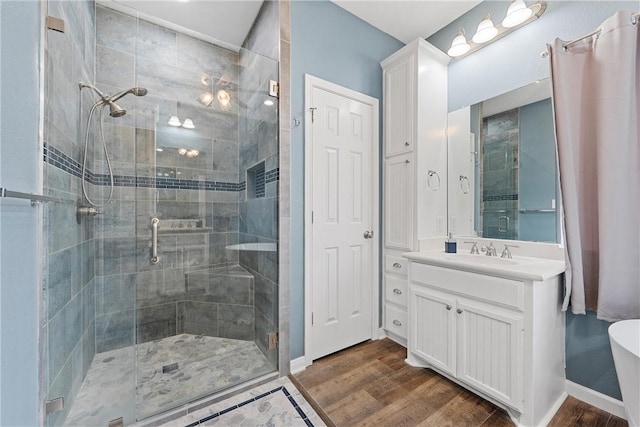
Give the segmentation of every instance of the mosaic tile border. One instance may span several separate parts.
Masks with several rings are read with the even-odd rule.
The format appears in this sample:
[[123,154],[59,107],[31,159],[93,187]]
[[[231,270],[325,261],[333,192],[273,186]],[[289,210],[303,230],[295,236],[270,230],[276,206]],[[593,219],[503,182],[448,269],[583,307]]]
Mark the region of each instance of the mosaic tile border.
[[[231,182],[200,180],[189,180],[173,178],[164,178],[118,175],[114,175],[114,186],[123,187],[139,187],[165,189],[187,189],[232,192],[239,192],[246,189],[246,182],[235,183]],[[61,151],[50,145],[44,143],[43,161],[68,173],[76,177],[81,178],[82,174],[82,165]],[[86,181],[92,184],[107,186],[110,182],[109,175],[103,174],[96,174],[88,170],[86,176]],[[279,167],[265,172],[265,182],[267,183],[279,180]]]
[[515,194],[497,195],[485,196],[483,197],[483,201],[497,201],[514,200],[518,200],[519,198],[517,193]]
[[282,391],[297,412],[308,427],[312,427],[314,426],[305,413],[288,391],[285,386],[281,386],[261,394],[253,398],[249,399],[201,419],[193,423],[189,424],[184,427],[193,427],[221,416],[241,407],[275,393]]

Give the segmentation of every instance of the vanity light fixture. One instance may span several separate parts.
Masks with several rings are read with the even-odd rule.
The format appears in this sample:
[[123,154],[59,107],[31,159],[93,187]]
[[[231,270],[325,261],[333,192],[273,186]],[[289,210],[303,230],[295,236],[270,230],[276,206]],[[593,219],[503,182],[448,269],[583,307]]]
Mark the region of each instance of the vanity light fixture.
[[206,106],[210,106],[214,98],[214,96],[211,92],[207,91],[198,96],[198,101],[201,103]]
[[448,51],[448,55],[454,58],[461,57],[470,54],[520,28],[540,17],[546,9],[546,1],[541,0],[527,7],[524,0],[512,0],[507,10],[506,16],[500,24],[494,25],[488,12],[484,14],[471,41],[467,41],[464,35],[464,31],[461,27],[454,37],[451,47]]
[[511,4],[509,5],[506,16],[502,22],[502,26],[506,28],[510,28],[515,27],[523,23],[532,16],[533,12],[530,8],[528,8],[523,0],[513,0]]
[[490,14],[486,13],[477,28],[477,30],[471,40],[475,43],[485,43],[491,40],[498,34],[498,30],[491,19]]
[[188,118],[186,118],[183,123],[182,126],[183,128],[190,129],[194,129],[195,127],[195,126],[192,120]]
[[459,30],[453,40],[450,48],[447,52],[449,56],[454,57],[462,56],[470,50],[470,46],[467,42],[463,29],[459,29]]
[[171,116],[168,122],[169,125],[171,126],[178,127],[182,126],[182,124],[177,116],[173,115],[174,116]]

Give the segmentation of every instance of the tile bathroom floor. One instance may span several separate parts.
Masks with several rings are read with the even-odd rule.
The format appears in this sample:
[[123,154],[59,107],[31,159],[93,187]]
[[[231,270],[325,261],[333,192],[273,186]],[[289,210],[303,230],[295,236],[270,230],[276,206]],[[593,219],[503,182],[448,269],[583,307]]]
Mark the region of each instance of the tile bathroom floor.
[[[253,342],[188,334],[181,334],[163,339],[96,354],[78,394],[64,424],[78,426],[105,425],[105,421],[122,416],[126,425],[194,399],[273,371],[274,369]],[[135,403],[130,399],[135,388]]]
[[[295,375],[293,381],[327,424],[343,427],[354,426],[464,426],[475,427],[514,426],[506,412],[431,370],[412,367],[404,363],[407,349],[388,339],[363,343],[318,360],[305,370]],[[590,426],[613,427],[627,426],[627,421],[573,398],[569,397],[551,421],[550,427]]]

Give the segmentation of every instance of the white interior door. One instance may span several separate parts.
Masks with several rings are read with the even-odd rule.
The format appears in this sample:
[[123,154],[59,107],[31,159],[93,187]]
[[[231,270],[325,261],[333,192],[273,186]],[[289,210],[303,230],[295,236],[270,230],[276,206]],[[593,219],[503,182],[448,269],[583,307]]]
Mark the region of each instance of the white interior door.
[[307,150],[312,150],[312,171],[306,171],[311,185],[311,201],[312,219],[309,250],[307,268],[310,268],[312,322],[310,355],[312,360],[372,338],[372,301],[377,273],[373,276],[372,251],[378,240],[365,237],[365,232],[374,231],[372,193],[378,190],[372,175],[372,153],[374,146],[374,107],[337,90],[311,86],[312,120],[306,123],[311,127],[306,144]]

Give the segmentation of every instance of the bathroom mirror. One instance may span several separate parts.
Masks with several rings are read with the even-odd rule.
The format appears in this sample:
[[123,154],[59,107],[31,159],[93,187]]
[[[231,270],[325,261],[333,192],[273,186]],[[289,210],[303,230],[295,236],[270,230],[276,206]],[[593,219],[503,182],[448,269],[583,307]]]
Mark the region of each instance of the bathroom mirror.
[[448,231],[459,237],[470,236],[499,239],[551,242],[558,242],[558,188],[556,152],[549,78],[539,81],[468,107],[449,113],[448,142]]

